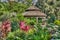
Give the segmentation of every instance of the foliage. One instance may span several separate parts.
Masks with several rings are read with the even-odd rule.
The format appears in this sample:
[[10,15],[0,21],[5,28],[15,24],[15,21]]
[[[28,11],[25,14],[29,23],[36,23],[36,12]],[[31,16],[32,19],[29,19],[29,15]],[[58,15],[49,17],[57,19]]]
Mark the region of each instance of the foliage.
[[[24,3],[14,2],[10,5],[10,3],[8,2],[1,2],[0,5],[0,19],[1,21],[6,18],[8,18],[9,15],[9,18],[12,18],[10,16],[14,13],[12,12],[16,12],[16,15],[20,14],[24,12],[25,12],[25,11],[31,4],[31,0],[29,1],[27,0],[27,2],[26,0],[27,4]],[[13,16],[13,18],[14,18],[14,17]]]
[[[12,27],[12,31],[18,30],[17,29],[19,28],[18,21],[20,21],[24,19],[25,18],[21,18],[24,16],[20,15],[24,12],[25,12],[25,11],[31,4],[30,5],[31,1],[32,0],[26,2],[30,4],[19,3],[17,2],[12,3],[12,5],[9,4],[11,3],[5,2],[0,2],[0,21],[2,21],[2,22],[6,20],[7,19],[9,19],[11,21],[11,25],[10,26]],[[17,38],[16,40],[18,40]],[[14,32],[12,32],[12,33],[13,33]],[[12,38],[13,38],[13,37],[12,36]],[[15,40],[15,39],[14,38],[14,40]],[[20,40],[20,39],[19,38],[19,40]]]
[[11,21],[11,28],[12,26],[11,30],[12,32],[18,30],[16,29],[20,29],[19,28],[17,21],[13,21],[12,23]]
[[[12,30],[13,31],[17,29],[18,28],[20,28],[16,26],[18,26],[18,23],[17,22],[25,19],[24,18],[22,15],[22,14],[31,4],[31,0],[29,1],[27,0],[27,2],[26,0],[27,4],[23,3],[15,2],[10,5],[10,3],[6,2],[0,2],[0,21],[3,21],[9,18],[11,22]],[[29,3],[29,4],[28,5],[28,3]]]
[[[57,19],[55,17],[53,14],[50,14],[50,16],[48,16],[48,23],[54,23],[54,21]],[[49,18],[49,17],[51,17]]]
[[24,20],[25,20],[27,24],[31,25],[35,25],[36,23],[36,19],[34,18],[35,19],[31,18],[33,19],[29,18],[25,18]]
[[60,11],[59,13],[60,9],[59,10],[60,5],[59,7],[60,3],[59,5],[60,0],[59,1],[57,0],[38,0],[37,5],[46,15],[47,13],[47,16],[50,16],[50,14],[53,14],[53,16],[57,17],[57,20],[59,15]]
[[54,24],[59,25],[60,25],[60,20],[55,20]]
[[50,40],[51,35],[50,34],[48,30],[46,29],[48,28],[44,28],[44,29],[41,27],[40,26],[38,23],[37,27],[37,31],[35,35],[36,37],[35,36],[36,39],[34,40]]
[[[36,19],[35,18],[24,18],[24,16],[22,15],[23,12],[25,12],[26,9],[31,5],[32,2],[32,0],[27,0],[21,3],[20,2],[14,2],[10,4],[10,3],[6,3],[4,2],[2,3],[2,2],[0,2],[0,21],[3,21],[7,19],[10,18],[10,21],[11,21],[12,32],[9,33],[7,37],[6,40],[50,40],[51,37],[51,34],[49,33],[50,31],[51,30],[51,33],[55,31],[57,31],[60,32],[59,29],[57,30],[57,25],[59,25],[60,26],[60,21],[58,20],[55,21],[55,17],[57,19],[58,16],[59,16],[60,13],[60,10],[59,7],[60,7],[60,4],[59,4],[60,3],[60,0],[38,0],[37,5],[36,6],[39,7],[42,10],[42,12],[44,12],[45,14],[47,14],[47,18],[49,19],[48,21],[49,21],[49,23],[51,22],[54,23],[54,24],[50,24],[47,26],[47,28],[44,28],[44,29],[40,26],[40,24],[36,24]],[[33,27],[31,29],[30,28],[28,32],[26,32],[24,31],[19,28],[20,25],[19,25],[19,22],[23,21],[23,20],[26,21],[26,24],[30,26],[33,25]],[[50,27],[52,28],[49,30]],[[60,33],[59,33],[60,36]],[[57,24],[55,25],[55,24]],[[40,21],[40,20],[39,21]],[[54,21],[55,21],[55,22]],[[59,28],[59,27],[58,27]]]
[[[42,29],[39,24],[38,26],[34,25],[36,26],[32,29],[31,29],[27,32],[25,32],[19,29],[15,31],[8,34],[7,39],[8,40],[16,40],[14,39],[19,40],[49,40],[51,36],[47,30],[48,29]],[[37,28],[36,29],[36,27],[37,27]]]
[[60,26],[57,25],[53,23],[51,23],[47,25],[48,31],[50,32],[51,36],[51,40],[56,40],[60,39],[60,36],[57,35],[60,35]]

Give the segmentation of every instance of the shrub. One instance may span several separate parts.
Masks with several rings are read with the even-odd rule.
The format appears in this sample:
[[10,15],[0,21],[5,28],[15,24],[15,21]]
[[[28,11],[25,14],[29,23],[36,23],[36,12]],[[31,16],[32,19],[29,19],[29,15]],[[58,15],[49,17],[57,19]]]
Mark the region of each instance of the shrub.
[[7,39],[8,40],[49,40],[51,36],[47,29],[45,28],[46,29],[42,29],[42,26],[41,28],[39,24],[38,26],[34,25],[37,27],[32,28],[27,32],[24,31],[19,29],[15,31],[8,34]]
[[60,20],[55,20],[54,24],[59,25],[60,25]]

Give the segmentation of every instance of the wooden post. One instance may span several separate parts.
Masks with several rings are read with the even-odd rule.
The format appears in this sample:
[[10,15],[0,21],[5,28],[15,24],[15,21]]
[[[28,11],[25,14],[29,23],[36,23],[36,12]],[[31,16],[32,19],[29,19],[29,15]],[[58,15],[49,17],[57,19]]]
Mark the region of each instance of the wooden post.
[[42,25],[46,25],[46,18],[44,16],[42,20]]
[[38,17],[36,17],[36,23],[38,23]]
[[46,18],[44,16],[42,19],[42,25],[41,25],[43,29],[46,27]]

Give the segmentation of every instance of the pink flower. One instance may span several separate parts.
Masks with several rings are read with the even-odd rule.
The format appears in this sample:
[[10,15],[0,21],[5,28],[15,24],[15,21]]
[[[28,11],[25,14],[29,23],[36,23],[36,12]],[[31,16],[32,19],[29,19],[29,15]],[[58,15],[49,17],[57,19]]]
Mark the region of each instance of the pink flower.
[[11,25],[10,21],[4,21],[2,24],[2,29],[6,31],[11,31]]
[[30,26],[25,26],[25,31],[27,32],[30,28]]
[[23,21],[22,21],[18,24],[21,26],[25,26],[25,22]]
[[20,22],[19,26],[20,24],[20,29],[27,32],[30,28],[30,26],[26,26],[24,21]]
[[25,26],[20,26],[20,29],[25,30]]

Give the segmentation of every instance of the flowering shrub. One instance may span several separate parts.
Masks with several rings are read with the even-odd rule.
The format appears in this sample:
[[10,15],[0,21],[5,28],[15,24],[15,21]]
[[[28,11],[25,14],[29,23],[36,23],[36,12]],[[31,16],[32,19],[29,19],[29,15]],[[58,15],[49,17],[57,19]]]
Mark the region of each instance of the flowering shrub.
[[4,37],[8,35],[7,34],[11,31],[11,22],[8,20],[7,20],[3,22],[2,25],[2,29],[3,35]]
[[30,29],[30,26],[26,25],[25,22],[21,21],[23,22],[20,22],[20,27],[22,30],[27,31]]
[[2,29],[7,31],[11,31],[11,25],[10,21],[7,21],[7,20],[3,22],[2,25]]
[[[49,40],[51,36],[47,29],[41,29],[43,28],[39,26],[35,26],[38,28],[34,28],[36,27],[30,29],[26,32],[25,30],[21,29],[22,30],[19,29],[15,31],[8,34],[7,39],[8,40]],[[23,24],[23,23],[22,22],[22,24]],[[24,28],[24,27],[23,26],[23,28]]]

